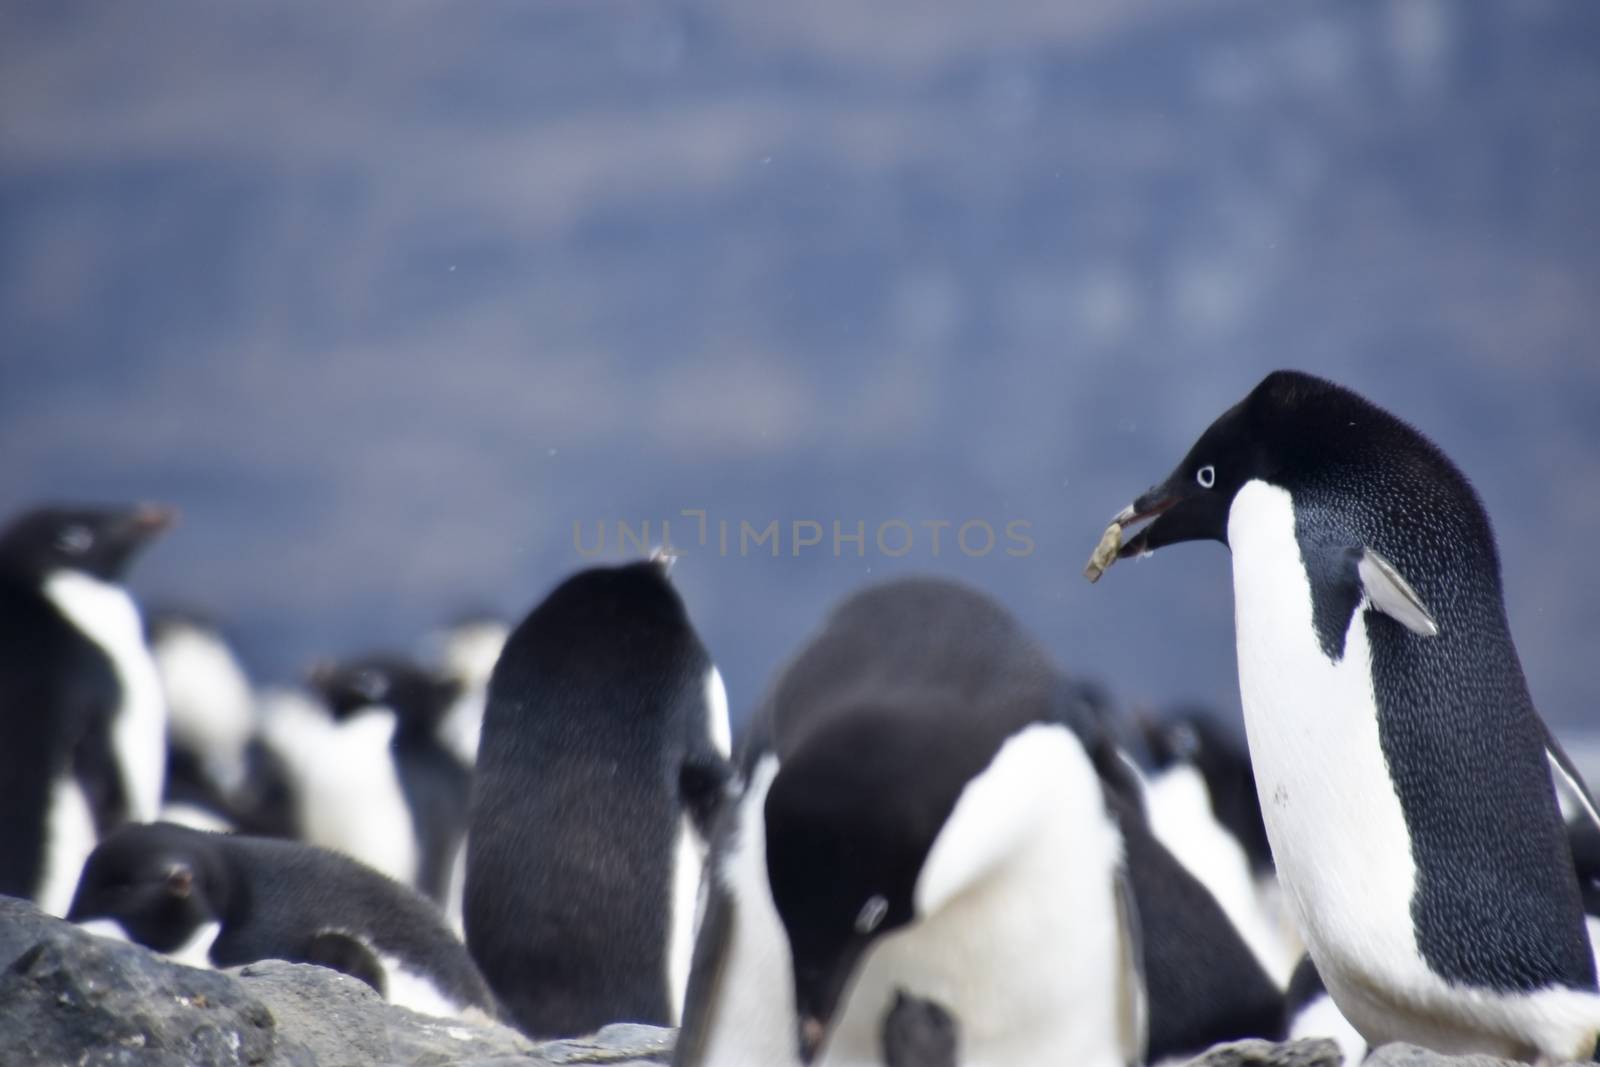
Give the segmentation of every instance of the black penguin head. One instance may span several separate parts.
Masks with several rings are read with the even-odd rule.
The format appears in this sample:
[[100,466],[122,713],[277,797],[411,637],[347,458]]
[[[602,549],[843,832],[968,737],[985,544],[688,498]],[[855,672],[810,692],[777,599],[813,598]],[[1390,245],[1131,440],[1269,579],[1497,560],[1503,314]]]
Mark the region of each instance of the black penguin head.
[[864,958],[877,940],[939,910],[963,886],[929,884],[930,855],[965,785],[993,754],[993,738],[981,739],[958,724],[959,716],[907,721],[904,715],[868,707],[820,729],[784,761],[767,796],[765,806],[767,869],[773,898],[791,947],[801,1061],[811,1063],[823,1044]]
[[430,731],[439,723],[461,691],[460,683],[435,675],[401,656],[386,654],[371,654],[338,663],[317,664],[309,674],[309,684],[326,702],[335,719],[342,721],[367,708],[382,707],[393,710],[402,729]]
[[226,876],[208,848],[213,835],[169,823],[123,826],[98,845],[85,863],[67,919],[76,922],[107,918],[117,921],[133,940],[157,951],[172,951],[185,944],[202,924],[219,918],[226,904]]
[[18,516],[0,531],[0,565],[15,572],[41,575],[60,570],[78,571],[104,581],[118,581],[137,552],[175,521],[176,511],[156,505],[141,505],[129,508],[106,508],[67,506],[40,507]]
[[1115,517],[1125,527],[1148,518],[1152,522],[1122,544],[1118,559],[1141,555],[1171,544],[1199,540],[1227,541],[1227,523],[1235,495],[1253,479],[1284,487],[1326,480],[1339,468],[1360,464],[1378,453],[1436,452],[1420,434],[1349,390],[1299,371],[1276,371],[1266,377],[1250,394],[1211,423],[1166,480],[1152,487]]

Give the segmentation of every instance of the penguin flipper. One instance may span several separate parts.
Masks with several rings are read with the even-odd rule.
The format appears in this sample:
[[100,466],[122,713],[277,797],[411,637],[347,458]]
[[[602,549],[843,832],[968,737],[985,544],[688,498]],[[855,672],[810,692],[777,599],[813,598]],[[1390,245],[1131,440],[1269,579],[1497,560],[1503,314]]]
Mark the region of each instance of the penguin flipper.
[[[729,892],[720,884],[713,865],[721,851],[714,842],[703,876],[701,890],[705,899],[704,912],[697,931],[684,998],[678,1037],[671,1062],[674,1067],[698,1067],[702,1064],[716,1019],[734,924],[736,903]],[[726,838],[729,819],[719,820],[718,837]]]
[[1544,737],[1545,749],[1558,799],[1564,816],[1569,824],[1580,818],[1585,819],[1600,832],[1600,811],[1579,770],[1564,750],[1541,717],[1537,716]]
[[1144,965],[1145,958],[1141,927],[1131,879],[1125,866],[1118,866],[1114,878],[1119,955],[1118,979],[1120,1038],[1126,1061],[1130,1066],[1145,1063],[1148,1041],[1148,1003]]
[[289,962],[314,964],[326,967],[357,979],[371,987],[381,996],[386,996],[386,971],[372,950],[357,938],[337,931],[323,931],[310,938],[298,953],[289,953]]
[[1355,565],[1358,577],[1370,607],[1391,617],[1413,632],[1425,637],[1437,636],[1440,628],[1431,613],[1413,588],[1390,562],[1370,548],[1363,548]]

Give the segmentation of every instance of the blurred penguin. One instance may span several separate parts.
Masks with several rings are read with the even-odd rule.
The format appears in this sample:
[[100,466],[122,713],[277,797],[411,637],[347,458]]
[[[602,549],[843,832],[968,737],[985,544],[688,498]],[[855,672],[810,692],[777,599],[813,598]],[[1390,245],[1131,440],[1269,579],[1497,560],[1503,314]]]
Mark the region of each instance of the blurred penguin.
[[373,654],[317,668],[310,678],[341,727],[363,730],[382,722],[390,737],[387,756],[394,766],[404,805],[403,818],[417,846],[416,870],[407,881],[438,903],[446,901],[452,865],[465,835],[470,781],[469,766],[441,740],[439,728],[460,694],[458,683],[436,676],[400,655]]
[[464,616],[431,636],[429,660],[442,677],[452,680],[459,686],[459,694],[440,724],[439,733],[442,740],[469,767],[475,762],[490,677],[510,632],[510,626],[502,619],[487,612]]
[[1082,742],[1056,712],[1062,686],[1049,660],[993,601],[961,586],[938,580],[906,580],[873,587],[847,600],[781,675],[746,739],[744,793],[727,811],[715,842],[684,1022],[674,1061],[680,1067],[907,1062],[917,1049],[934,1062],[963,1062],[1022,1066],[1064,1063],[1113,1067],[1143,1061],[1145,995],[1137,913],[1128,885],[1122,829]]
[[152,612],[147,624],[147,637],[168,704],[167,766],[161,818],[211,831],[235,828],[234,797],[244,788],[248,770],[248,750],[255,728],[254,695],[249,679],[226,638],[212,621],[194,611],[166,608]]
[[1277,894],[1266,837],[1247,752],[1242,742],[1228,735],[1205,709],[1183,708],[1157,723],[1145,722],[1146,744],[1153,766],[1146,777],[1145,800],[1150,825],[1163,844],[1209,889],[1242,937],[1280,988],[1286,987],[1297,958],[1298,945],[1271,909]]
[[465,923],[469,949],[516,1024],[529,1035],[557,1036],[588,1032],[614,1020],[670,1025],[677,1021],[688,969],[705,832],[724,794],[729,733],[724,686],[660,560],[583,570],[557,586],[514,630],[493,672],[475,775],[466,868]]
[[329,966],[363,980],[392,1002],[432,1015],[495,1014],[493,998],[462,944],[448,931],[436,910],[413,890],[337,853],[296,842],[205,832],[173,824],[125,826],[99,845],[87,863],[67,917],[99,932],[125,937],[193,966],[233,967],[269,958]]
[[0,893],[35,900],[46,912],[64,913],[82,864],[98,837],[126,821],[154,819],[160,803],[165,761],[165,703],[156,669],[145,643],[139,608],[120,582],[132,558],[173,522],[173,511],[149,505],[129,508],[43,507],[22,514],[0,530]]

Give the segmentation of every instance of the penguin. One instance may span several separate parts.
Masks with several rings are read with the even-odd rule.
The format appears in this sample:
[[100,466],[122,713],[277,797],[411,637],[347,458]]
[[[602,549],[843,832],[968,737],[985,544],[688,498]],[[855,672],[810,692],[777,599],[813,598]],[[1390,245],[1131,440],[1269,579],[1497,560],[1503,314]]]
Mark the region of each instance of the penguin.
[[399,721],[392,711],[376,708],[337,720],[320,695],[307,688],[286,686],[267,689],[260,702],[263,790],[290,804],[287,822],[291,837],[343,853],[404,884],[414,885],[420,866],[420,847],[392,750]]
[[165,756],[165,706],[158,676],[144,639],[139,609],[120,581],[133,558],[174,521],[174,511],[143,504],[132,508],[49,506],[27,511],[0,530],[0,893],[34,900],[43,910],[59,916],[67,908],[80,867],[99,836],[125,821],[154,819],[160,802]]
[[[1144,723],[1153,765],[1144,785],[1146,811],[1154,834],[1205,885],[1280,989],[1287,985],[1299,951],[1291,938],[1284,937],[1275,913],[1276,884],[1247,755],[1242,746],[1226,735],[1208,712],[1184,708],[1158,724]],[[1259,871],[1255,848],[1267,853],[1264,871]]]
[[563,581],[515,627],[492,673],[473,785],[466,861],[464,914],[467,945],[515,1024],[532,1037],[554,1037],[589,1032],[612,1021],[676,1024],[686,984],[705,837],[721,803],[729,773],[730,730],[724,684],[659,560],[583,570]]
[[1146,1025],[1139,917],[1128,882],[1122,830],[1084,745],[1057,712],[1061,683],[1047,656],[989,598],[948,581],[911,578],[866,589],[839,606],[776,682],[745,739],[743,794],[724,811],[713,846],[702,922],[675,1061],[681,1067],[878,1063],[902,1023],[890,1027],[904,996],[933,1003],[959,1025],[960,1057],[968,1063],[1121,1065],[1144,1061]]
[[361,978],[392,1003],[434,1016],[495,1016],[493,995],[460,941],[450,933],[436,909],[413,890],[337,853],[298,842],[208,832],[168,823],[124,826],[98,845],[86,864],[66,918],[95,930],[114,923],[111,931],[193,966],[234,967],[264,959],[323,964]]
[[214,830],[235,829],[233,797],[243,789],[249,770],[249,746],[255,730],[254,695],[250,681],[227,639],[213,621],[192,610],[164,607],[151,612],[146,627],[147,640],[160,678],[168,710],[166,769],[161,819]]
[[1287,988],[1285,1029],[1287,1039],[1292,1041],[1317,1038],[1331,1039],[1338,1046],[1344,1067],[1358,1067],[1367,1055],[1368,1047],[1364,1039],[1341,1013],[1330,997],[1310,956],[1302,956],[1293,971]]
[[1279,370],[1211,423],[1171,475],[1117,514],[1116,531],[1150,520],[1121,544],[1116,558],[1138,557],[1179,542],[1216,539],[1231,549],[1239,680],[1249,749],[1273,858],[1300,935],[1336,1004],[1370,1045],[1404,1040],[1438,1051],[1553,1061],[1591,1056],[1600,1027],[1600,1001],[1578,885],[1554,789],[1549,735],[1532,704],[1506,619],[1497,550],[1485,508],[1461,471],[1420,432],[1346,388],[1302,373]]
[[439,728],[461,693],[459,683],[435,675],[399,655],[377,653],[357,657],[345,662],[319,665],[311,674],[311,684],[327,704],[336,723],[362,729],[368,720],[381,723],[389,738],[387,757],[392,763],[404,807],[392,816],[415,840],[415,870],[404,880],[438,903],[446,902],[453,863],[465,835],[470,783],[470,767],[440,737]]
[[439,735],[465,765],[471,766],[475,761],[490,676],[511,630],[503,619],[489,613],[475,613],[463,616],[430,637],[431,661],[441,676],[455,681],[460,688],[459,694],[440,726]]

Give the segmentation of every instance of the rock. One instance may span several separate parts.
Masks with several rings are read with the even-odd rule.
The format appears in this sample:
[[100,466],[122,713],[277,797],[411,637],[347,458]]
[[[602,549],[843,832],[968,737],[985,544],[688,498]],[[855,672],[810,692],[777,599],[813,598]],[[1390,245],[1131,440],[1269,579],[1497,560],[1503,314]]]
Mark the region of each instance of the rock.
[[645,1067],[670,1061],[673,1032],[647,1026],[612,1026],[588,1038],[535,1044],[513,1029],[493,1022],[428,1017],[385,1003],[364,983],[321,967],[266,960],[231,973],[183,967],[136,945],[96,937],[13,899],[0,897],[0,1027],[5,1053],[24,1052],[28,1063],[110,1067],[555,1067],[582,1064]]
[[1520,1067],[1515,1063],[1488,1056],[1477,1055],[1454,1057],[1447,1057],[1416,1046],[1400,1043],[1395,1043],[1382,1046],[1372,1053],[1362,1067]]
[[[51,919],[52,925],[0,975],[0,1028],[8,1048],[27,1051],[28,1062],[161,1067],[203,1064],[212,1067],[316,1067],[315,1062],[289,1041],[280,1040],[267,1007],[239,990],[237,982],[227,976],[169,963],[138,947],[91,936]],[[5,937],[17,936],[14,926]]]
[[1343,1067],[1342,1056],[1336,1044],[1330,1040],[1318,1038],[1280,1044],[1261,1040],[1249,1040],[1215,1046],[1199,1057],[1189,1062],[1185,1067]]

